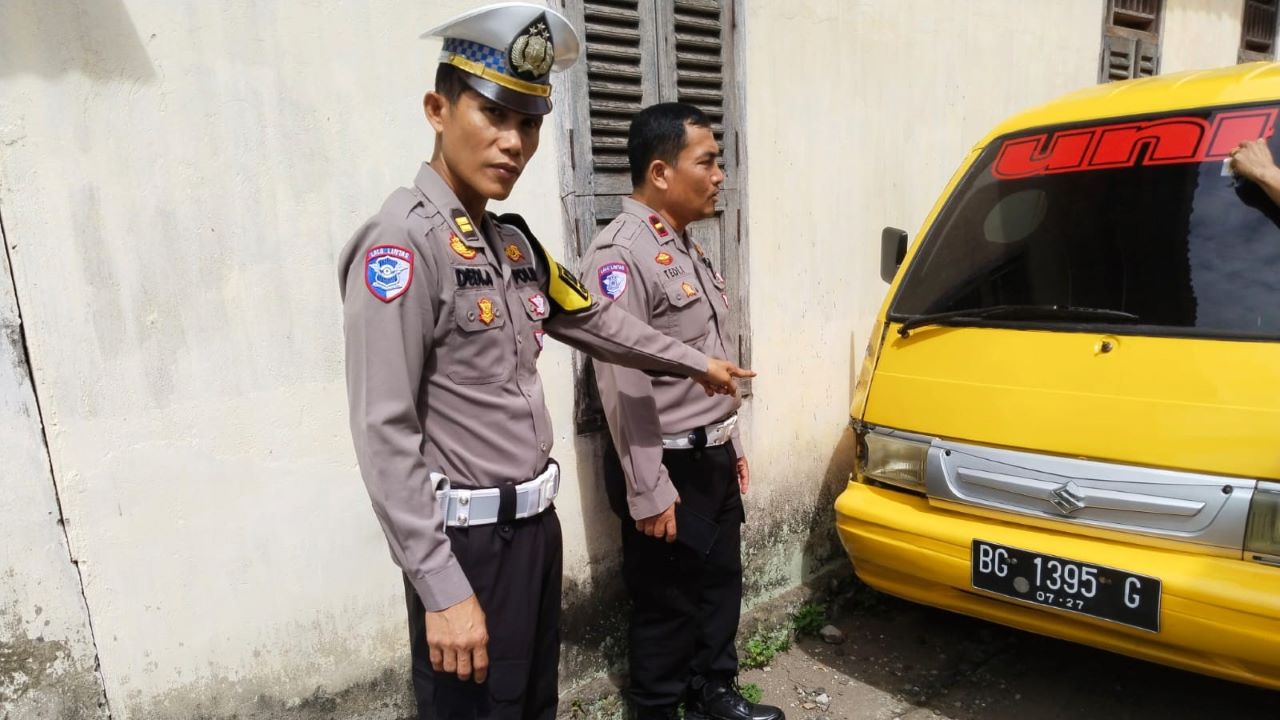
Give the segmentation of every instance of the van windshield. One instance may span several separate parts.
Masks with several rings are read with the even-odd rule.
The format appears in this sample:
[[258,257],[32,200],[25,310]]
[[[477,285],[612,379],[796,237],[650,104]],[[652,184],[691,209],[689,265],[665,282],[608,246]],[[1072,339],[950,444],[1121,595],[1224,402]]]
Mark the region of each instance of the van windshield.
[[[1241,140],[1270,135],[1277,117],[1276,105],[1211,109],[1038,129],[996,139],[984,150],[943,210],[914,259],[891,306],[890,318],[899,322],[936,313],[958,313],[962,324],[980,323],[963,312],[1005,306],[1097,309],[1136,316],[1136,320],[1119,324],[1105,312],[1090,316],[1010,318],[992,314],[979,324],[1055,327],[1106,326],[1111,332],[1251,338],[1280,338],[1280,211],[1258,186],[1224,172],[1224,158]],[[1280,143],[1273,134],[1268,142],[1279,160]]]

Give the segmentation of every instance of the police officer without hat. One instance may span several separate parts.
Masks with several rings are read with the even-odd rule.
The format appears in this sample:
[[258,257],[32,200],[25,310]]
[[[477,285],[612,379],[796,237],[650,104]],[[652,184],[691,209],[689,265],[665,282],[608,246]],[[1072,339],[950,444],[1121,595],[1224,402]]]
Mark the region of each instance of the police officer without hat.
[[434,90],[424,97],[425,114],[436,134],[433,158],[421,167],[412,187],[397,189],[344,247],[340,260],[351,428],[360,469],[395,562],[404,570],[415,692],[420,718],[553,718],[556,710],[562,537],[552,502],[559,487],[559,469],[549,457],[553,436],[536,365],[545,332],[592,355],[636,367],[698,378],[709,391],[734,392],[734,378],[752,374],[655,332],[629,315],[595,299],[546,253],[519,216],[485,214],[487,201],[506,198],[537,147],[542,116],[550,111],[548,74],[571,65],[580,51],[578,39],[564,17],[542,6],[508,2],[469,12],[427,33],[445,38]]
[[[631,599],[629,700],[635,718],[674,718],[683,699],[686,719],[748,720],[784,718],[779,708],[748,703],[736,689],[737,661],[735,646],[742,592],[741,525],[745,520],[741,496],[748,491],[749,475],[737,428],[738,397],[707,396],[689,379],[654,376],[595,360],[596,376],[613,441],[605,460],[605,480],[612,507],[622,519],[623,575]],[[595,238],[582,265],[603,296],[671,337],[715,356],[727,355],[726,323],[731,311],[725,279],[686,230],[689,223],[712,217],[724,175],[717,162],[719,151],[708,117],[691,104],[665,103],[646,108],[632,120],[627,141],[634,193],[623,201],[622,213]]]

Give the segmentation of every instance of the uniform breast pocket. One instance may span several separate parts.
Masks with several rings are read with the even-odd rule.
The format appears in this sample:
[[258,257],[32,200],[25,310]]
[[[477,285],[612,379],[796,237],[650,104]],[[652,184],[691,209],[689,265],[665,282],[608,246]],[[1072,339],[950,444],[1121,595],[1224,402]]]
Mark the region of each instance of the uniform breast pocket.
[[446,374],[455,383],[468,385],[498,382],[509,378],[515,366],[515,349],[507,341],[507,333],[503,330],[509,320],[504,311],[500,293],[486,290],[456,292],[454,298],[455,333],[449,344],[449,352],[443,363]]
[[665,333],[686,342],[700,339],[706,332],[710,311],[701,289],[690,280],[677,280],[669,282],[664,286],[668,308],[654,324]]

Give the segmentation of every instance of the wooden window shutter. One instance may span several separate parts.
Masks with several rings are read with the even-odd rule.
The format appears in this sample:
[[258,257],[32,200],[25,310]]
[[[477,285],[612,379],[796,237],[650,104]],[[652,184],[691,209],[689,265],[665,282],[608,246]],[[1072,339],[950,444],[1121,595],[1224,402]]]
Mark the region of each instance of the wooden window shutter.
[[1108,0],[1103,34],[1102,55],[1099,70],[1099,82],[1104,82],[1154,76],[1159,73],[1160,49],[1160,35],[1163,18],[1163,0]]
[[[698,106],[712,119],[714,132],[721,145],[727,179],[716,217],[690,226],[690,235],[704,247],[731,286],[729,296],[734,312],[730,353],[742,364],[749,360],[742,211],[740,105],[734,39],[736,0],[564,0],[563,10],[583,35],[586,57],[569,74],[569,90],[560,96],[572,104],[565,114],[569,121],[568,156],[562,166],[572,168],[571,176],[561,176],[565,211],[574,229],[573,264],[580,259],[596,233],[621,212],[621,200],[632,191],[625,141],[631,119],[639,110],[654,103],[677,100]],[[575,425],[579,435],[606,429],[589,360],[575,352]]]
[[1277,7],[1277,0],[1246,0],[1243,13],[1241,42],[1238,54],[1238,63],[1275,60],[1278,16]]

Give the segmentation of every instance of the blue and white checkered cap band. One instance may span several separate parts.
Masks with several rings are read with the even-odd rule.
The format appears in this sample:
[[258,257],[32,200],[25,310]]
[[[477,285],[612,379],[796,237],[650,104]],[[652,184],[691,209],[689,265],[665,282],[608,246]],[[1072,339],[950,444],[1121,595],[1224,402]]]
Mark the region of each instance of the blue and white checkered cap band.
[[508,68],[506,60],[506,52],[495,48],[472,41],[452,38],[448,38],[444,41],[441,60],[446,61],[450,55],[455,54],[472,61],[481,63],[491,70],[508,76],[512,75]]

